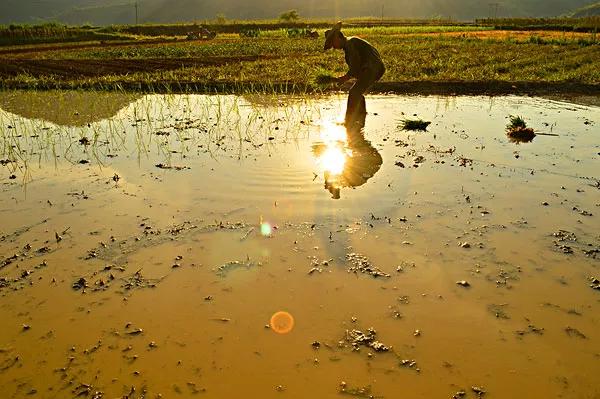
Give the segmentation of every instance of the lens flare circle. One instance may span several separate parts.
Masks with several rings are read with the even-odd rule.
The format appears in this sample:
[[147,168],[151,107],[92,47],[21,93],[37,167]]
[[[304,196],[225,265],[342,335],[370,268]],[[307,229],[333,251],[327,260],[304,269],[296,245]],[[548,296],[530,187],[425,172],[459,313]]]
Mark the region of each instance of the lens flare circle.
[[279,311],[272,315],[270,322],[270,326],[273,331],[279,334],[285,334],[290,333],[294,326],[294,320],[293,316],[289,313],[285,311]]
[[260,229],[261,235],[265,236],[266,237],[270,237],[272,234],[272,226],[267,222],[263,222],[262,224],[261,222]]

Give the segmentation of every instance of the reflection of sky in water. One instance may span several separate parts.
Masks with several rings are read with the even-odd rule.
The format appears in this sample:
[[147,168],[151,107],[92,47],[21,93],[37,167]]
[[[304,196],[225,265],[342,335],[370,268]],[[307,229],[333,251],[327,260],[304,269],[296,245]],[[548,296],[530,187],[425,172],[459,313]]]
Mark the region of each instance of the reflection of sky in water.
[[[252,201],[269,203],[296,198],[328,200],[323,188],[339,196],[368,204],[373,195],[392,197],[415,191],[414,186],[438,181],[448,168],[435,169],[435,174],[427,173],[443,163],[451,164],[455,157],[463,156],[485,165],[507,168],[544,169],[563,174],[577,166],[577,175],[594,176],[597,168],[593,162],[578,162],[586,153],[573,150],[597,153],[593,125],[583,124],[587,120],[598,122],[598,108],[556,102],[535,98],[504,97],[498,98],[468,97],[447,98],[390,96],[369,98],[370,113],[363,130],[349,129],[335,122],[344,111],[345,98],[326,98],[307,101],[286,97],[253,98],[253,102],[234,96],[175,95],[146,95],[130,103],[120,96],[105,96],[57,94],[36,96],[18,93],[2,97],[0,107],[0,159],[10,162],[0,168],[0,179],[16,174],[15,184],[49,176],[55,181],[72,180],[71,173],[103,170],[109,180],[116,172],[120,177],[119,186],[146,187],[148,176],[164,186],[153,187],[153,194],[162,196],[165,202],[179,202],[182,206],[208,199],[216,206],[224,206],[232,199],[245,206]],[[507,115],[523,115],[536,131],[560,134],[557,138],[540,136],[532,143],[516,147],[506,136]],[[409,116],[417,111],[433,123],[428,133],[419,135],[397,131],[397,120],[400,110]],[[52,99],[69,117],[78,112],[82,123],[62,125],[50,117],[56,108],[36,106]],[[397,160],[409,166],[414,151],[427,159],[418,170],[394,166]],[[83,104],[90,113],[108,118],[94,122],[84,119]],[[433,150],[443,150],[456,146],[456,156],[444,155]],[[109,113],[101,113],[97,104],[112,102]],[[190,169],[158,169],[158,164]],[[85,147],[79,143],[84,136],[93,144]],[[396,139],[411,146],[395,146]],[[36,111],[26,118],[28,106]],[[548,156],[552,156],[553,164],[548,167]],[[121,104],[128,104],[112,116]]]
[[61,126],[85,127],[90,124],[114,117],[123,109],[143,97],[140,93],[69,91],[18,91],[3,93],[0,97],[0,109],[30,119],[45,121]]

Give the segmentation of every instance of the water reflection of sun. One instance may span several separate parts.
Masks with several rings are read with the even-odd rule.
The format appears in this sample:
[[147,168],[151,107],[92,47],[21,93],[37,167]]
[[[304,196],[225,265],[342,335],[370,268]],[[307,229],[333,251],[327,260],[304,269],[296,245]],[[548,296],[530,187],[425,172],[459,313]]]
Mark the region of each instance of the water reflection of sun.
[[327,174],[331,176],[341,175],[344,169],[348,157],[351,156],[351,151],[346,147],[347,141],[346,131],[343,126],[331,123],[328,123],[323,125],[320,131],[320,141],[313,146],[313,151],[319,170],[322,174]]

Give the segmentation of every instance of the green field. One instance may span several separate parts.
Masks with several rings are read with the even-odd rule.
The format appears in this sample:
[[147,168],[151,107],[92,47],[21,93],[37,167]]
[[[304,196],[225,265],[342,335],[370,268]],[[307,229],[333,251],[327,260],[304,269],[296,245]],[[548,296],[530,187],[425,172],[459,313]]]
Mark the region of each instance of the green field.
[[[105,89],[124,88],[150,90],[180,89],[198,91],[244,91],[257,89],[283,91],[319,91],[337,89],[337,86],[318,84],[320,75],[327,71],[342,75],[346,69],[342,52],[322,50],[324,29],[320,27],[318,40],[297,36],[296,28],[259,29],[256,37],[245,37],[239,34],[249,27],[245,25],[234,25],[239,33],[219,33],[216,39],[209,41],[189,41],[178,35],[138,35],[131,32],[140,28],[157,33],[178,29],[181,33],[190,30],[190,25],[93,28],[63,28],[55,26],[45,32],[51,45],[25,45],[0,47],[3,58],[0,64],[3,88],[86,88]],[[383,56],[387,71],[376,91],[394,90],[394,84],[447,84],[455,86],[463,83],[493,86],[497,83],[557,84],[582,85],[586,91],[596,90],[600,80],[600,38],[594,33],[542,30],[501,30],[490,26],[440,25],[392,25],[367,27],[364,23],[346,28],[346,34],[360,36],[375,45]],[[71,40],[70,32],[94,32],[120,40],[101,41]]]
[[511,18],[483,19],[475,21],[479,25],[493,27],[497,29],[510,30],[543,30],[564,31],[587,32],[600,32],[600,16],[587,16],[589,17],[577,18],[566,17],[562,18]]

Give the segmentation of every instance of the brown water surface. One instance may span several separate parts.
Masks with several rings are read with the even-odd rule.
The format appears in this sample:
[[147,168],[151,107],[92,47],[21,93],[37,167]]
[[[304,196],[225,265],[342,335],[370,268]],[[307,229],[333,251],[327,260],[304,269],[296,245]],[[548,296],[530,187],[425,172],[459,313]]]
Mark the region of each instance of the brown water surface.
[[[369,97],[365,130],[346,129],[338,123],[346,100],[343,96],[312,98],[261,96],[144,96],[2,92],[0,127],[0,381],[3,398],[193,397],[332,398],[349,394],[357,397],[450,398],[464,389],[468,397],[478,397],[471,387],[481,388],[489,398],[600,398],[600,292],[597,288],[600,242],[600,107],[572,102],[520,97]],[[504,134],[509,115],[521,115],[539,134],[529,143],[514,143]],[[425,133],[400,130],[401,120],[418,118],[433,122]],[[277,312],[288,312],[284,318],[271,319]]]

